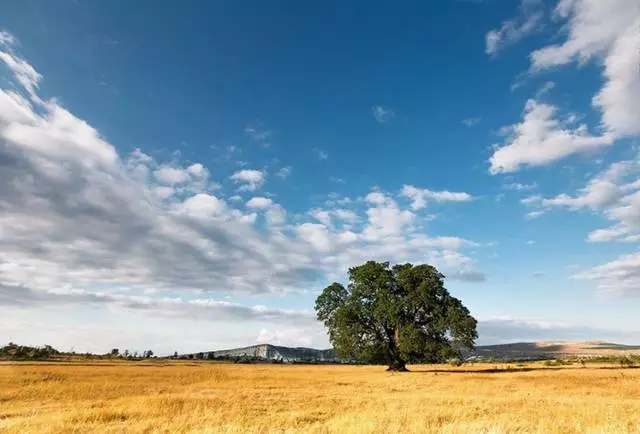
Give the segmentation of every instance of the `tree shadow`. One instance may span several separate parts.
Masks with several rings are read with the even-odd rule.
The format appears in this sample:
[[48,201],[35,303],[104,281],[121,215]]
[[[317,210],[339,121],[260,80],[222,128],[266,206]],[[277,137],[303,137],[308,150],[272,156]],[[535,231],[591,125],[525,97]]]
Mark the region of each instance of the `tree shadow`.
[[640,350],[640,346],[636,345],[627,345],[608,343],[596,343],[588,346],[587,348],[590,349],[614,350],[621,351],[625,351]]
[[427,369],[418,370],[410,369],[409,372],[414,373],[428,374],[432,373],[437,374],[496,374],[520,372],[545,371],[574,370],[586,369],[597,370],[618,370],[639,369],[640,366],[627,366],[623,367],[615,366],[586,366],[585,368],[571,367],[550,367],[519,367],[497,368],[473,369]]

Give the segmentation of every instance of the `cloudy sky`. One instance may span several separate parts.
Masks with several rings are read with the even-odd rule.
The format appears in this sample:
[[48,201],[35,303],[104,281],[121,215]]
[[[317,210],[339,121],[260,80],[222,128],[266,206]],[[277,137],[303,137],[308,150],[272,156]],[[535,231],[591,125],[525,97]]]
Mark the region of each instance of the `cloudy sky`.
[[347,268],[369,259],[435,264],[447,277],[447,286],[480,320],[480,344],[545,339],[600,339],[640,343],[640,250],[640,0],[444,0],[436,2],[238,2],[109,1],[4,2],[0,12],[0,340],[103,352],[116,347],[167,353],[204,350],[262,343],[327,347],[326,333],[313,317],[313,300],[328,282],[344,280]]

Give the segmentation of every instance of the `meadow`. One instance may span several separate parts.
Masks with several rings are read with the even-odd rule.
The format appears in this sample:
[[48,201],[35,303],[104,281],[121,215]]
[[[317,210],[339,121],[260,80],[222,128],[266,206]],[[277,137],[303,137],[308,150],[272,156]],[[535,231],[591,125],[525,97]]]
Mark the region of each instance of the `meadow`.
[[0,433],[123,432],[157,433],[425,433],[615,433],[640,432],[640,370],[601,365],[546,366],[541,363],[510,365],[477,364],[454,367],[446,365],[412,366],[410,373],[386,373],[383,366],[334,366],[217,364],[205,362],[171,362],[157,360],[145,362],[76,363],[0,363]]

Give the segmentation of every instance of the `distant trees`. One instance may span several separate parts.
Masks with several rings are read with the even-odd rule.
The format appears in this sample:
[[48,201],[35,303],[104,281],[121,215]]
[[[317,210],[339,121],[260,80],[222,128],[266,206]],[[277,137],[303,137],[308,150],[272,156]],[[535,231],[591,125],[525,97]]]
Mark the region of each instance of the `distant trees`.
[[152,358],[156,356],[152,350],[146,350],[141,353],[136,352],[132,353],[127,349],[121,352],[118,348],[111,349],[108,353],[98,354],[93,354],[89,352],[77,353],[75,351],[61,352],[49,345],[45,345],[41,347],[35,347],[18,345],[10,341],[7,345],[0,347],[0,358],[11,359],[48,359],[61,356],[72,357],[80,357],[89,359],[116,358],[125,358],[129,360],[139,358]]
[[54,357],[62,353],[49,345],[45,345],[42,347],[35,347],[18,345],[10,341],[8,344],[0,348],[0,357],[16,359],[45,359]]
[[349,269],[349,284],[345,287],[339,283],[334,283],[325,288],[315,303],[316,316],[328,328],[330,340],[337,354],[344,359],[352,359],[374,363],[388,363],[388,370],[404,371],[407,362],[439,362],[455,356],[463,348],[472,349],[477,338],[476,321],[461,301],[449,294],[443,283],[444,276],[434,267],[426,264],[420,265],[404,264],[391,267],[388,262],[369,262]]

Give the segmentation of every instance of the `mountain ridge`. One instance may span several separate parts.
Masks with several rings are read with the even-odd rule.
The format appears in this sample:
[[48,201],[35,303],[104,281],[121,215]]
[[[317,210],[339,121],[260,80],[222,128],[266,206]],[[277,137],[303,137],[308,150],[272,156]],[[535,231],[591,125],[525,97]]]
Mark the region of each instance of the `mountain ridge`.
[[[640,345],[628,345],[602,341],[557,341],[519,342],[477,346],[471,351],[463,352],[464,359],[469,360],[497,359],[512,360],[537,360],[570,357],[600,357],[632,354],[640,356]],[[207,351],[182,355],[181,357],[206,359],[229,358],[248,358],[269,361],[296,362],[341,362],[333,349],[318,349],[306,347],[292,347],[266,343],[229,349]]]

